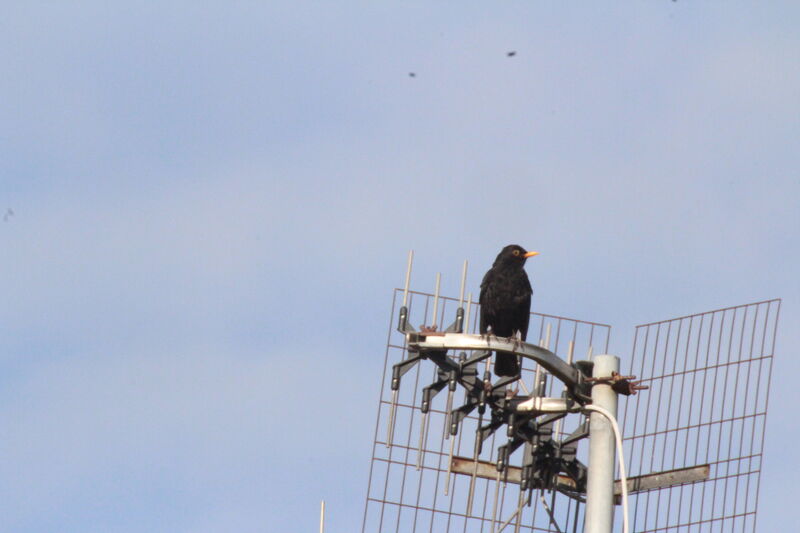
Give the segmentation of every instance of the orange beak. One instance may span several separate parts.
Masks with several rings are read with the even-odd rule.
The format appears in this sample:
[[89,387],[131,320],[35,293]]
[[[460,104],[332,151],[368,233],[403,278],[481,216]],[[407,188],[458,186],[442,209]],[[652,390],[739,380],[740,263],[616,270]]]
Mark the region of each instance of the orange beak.
[[533,251],[529,252],[528,251],[525,255],[524,253],[524,257],[527,258],[535,256],[539,254],[539,252]]

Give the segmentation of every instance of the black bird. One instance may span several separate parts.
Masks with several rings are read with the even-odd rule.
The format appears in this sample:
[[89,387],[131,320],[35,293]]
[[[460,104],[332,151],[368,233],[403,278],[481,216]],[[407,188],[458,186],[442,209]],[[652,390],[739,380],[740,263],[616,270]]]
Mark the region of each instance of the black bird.
[[510,51],[505,54],[509,57],[512,57],[516,55],[516,51]]
[[[493,335],[504,337],[512,337],[519,333],[522,340],[526,340],[529,323],[532,289],[526,273],[523,268],[527,258],[537,255],[539,252],[528,252],[519,245],[508,245],[502,249],[482,280],[479,302],[481,306],[480,317],[480,333],[487,334],[490,328]],[[495,373],[499,376],[512,376],[519,375],[520,369],[516,356],[505,353],[498,353],[495,364]]]

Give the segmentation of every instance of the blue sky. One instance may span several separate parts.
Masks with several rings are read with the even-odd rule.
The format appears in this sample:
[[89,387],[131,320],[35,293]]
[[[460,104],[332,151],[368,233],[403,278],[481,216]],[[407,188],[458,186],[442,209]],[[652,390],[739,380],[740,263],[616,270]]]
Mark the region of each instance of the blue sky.
[[799,494],[795,487],[796,456],[786,444],[800,438],[792,408],[800,399],[793,377],[800,367],[790,348],[798,344],[800,240],[800,37],[796,30],[800,9],[795,2],[502,2],[323,3],[297,2],[188,3],[22,3],[6,6],[0,25],[0,209],[15,211],[0,229],[0,529],[13,532],[298,531],[316,527],[319,499],[329,501],[329,532],[360,528],[391,290],[402,283],[407,249],[416,250],[414,288],[432,291],[435,271],[443,272],[443,293],[456,295],[462,260],[470,260],[469,288],[477,293],[480,277],[503,245],[514,242],[541,252],[527,267],[535,287],[536,310],[613,324],[611,350],[627,357],[634,324],[773,297],[783,297],[760,501],[759,531],[781,528]]

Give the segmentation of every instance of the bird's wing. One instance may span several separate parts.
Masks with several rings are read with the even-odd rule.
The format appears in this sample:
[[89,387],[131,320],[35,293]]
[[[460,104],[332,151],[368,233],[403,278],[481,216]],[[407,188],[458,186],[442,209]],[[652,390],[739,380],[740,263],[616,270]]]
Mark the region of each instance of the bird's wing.
[[519,308],[522,315],[524,312],[524,317],[521,321],[519,329],[522,340],[526,340],[529,326],[531,302],[532,288],[528,278],[526,274],[524,278],[526,287],[525,294],[522,300]]
[[480,298],[482,299],[487,287],[491,281],[493,277],[493,270],[491,269],[485,273],[480,286],[481,288],[481,294]]
[[531,298],[530,293],[524,300],[520,307],[521,313],[524,313],[524,317],[521,321],[519,329],[522,340],[525,341],[527,337],[527,332],[528,332],[530,316]]
[[493,276],[493,272],[491,269],[485,274],[481,284],[481,289],[479,297],[480,311],[480,324],[479,328],[480,333],[485,333],[493,318],[493,311],[488,303],[491,299],[491,283]]

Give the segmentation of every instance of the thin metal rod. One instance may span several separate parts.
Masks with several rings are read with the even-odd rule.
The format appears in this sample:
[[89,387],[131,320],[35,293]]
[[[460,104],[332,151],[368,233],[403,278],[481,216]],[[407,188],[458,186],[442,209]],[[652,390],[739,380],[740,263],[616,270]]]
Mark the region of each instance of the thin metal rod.
[[465,316],[464,329],[464,333],[469,333],[470,325],[470,317],[472,298],[472,293],[470,292],[467,297],[466,311]]
[[397,403],[398,390],[393,390],[392,393],[387,431],[386,446],[388,448],[392,447],[394,428],[395,414]]
[[[478,469],[478,450],[480,434],[479,432],[476,432],[476,439],[474,447],[473,469],[470,481],[466,513],[467,516],[471,515],[474,493],[475,483],[477,475]],[[480,429],[480,423],[479,426]]]
[[320,530],[319,528],[320,533],[324,533],[325,511],[325,501],[323,500],[321,501],[320,516]]
[[[529,493],[526,494],[524,491],[520,491],[518,498],[518,505],[517,509],[514,514],[516,515],[516,520],[514,529],[514,533],[519,533],[522,519],[522,515],[521,510],[526,503],[527,497]],[[504,524],[500,529],[501,532],[505,526]],[[513,519],[513,515],[511,516],[509,520]]]
[[403,307],[407,306],[407,299],[409,290],[410,278],[411,273],[412,269],[413,257],[414,253],[413,250],[409,250],[407,264],[407,270],[405,280],[404,290],[403,295],[403,301],[402,305]]
[[[457,486],[454,480],[452,494],[453,495],[449,498],[448,511],[447,527],[446,531],[450,532],[450,524],[453,517],[453,508],[456,498],[456,492]],[[460,451],[461,444],[461,440],[463,436],[464,432],[459,432],[458,437],[458,446]],[[464,394],[464,400],[466,401],[467,397],[467,393],[465,389]],[[450,464],[452,467],[452,458]],[[454,436],[453,441],[456,441]],[[466,523],[466,518],[464,522]],[[452,447],[452,440],[451,444]]]
[[438,308],[440,291],[441,273],[437,273],[436,276],[435,288],[433,309],[432,318],[432,322],[431,327],[435,328],[438,323]]
[[459,303],[459,307],[463,307],[464,294],[465,290],[468,263],[467,260],[464,260],[460,289]]
[[[504,522],[501,525],[497,530],[497,533],[502,532],[504,528],[508,526],[513,519],[519,515],[522,509],[529,501],[529,496],[525,501],[521,503],[512,515]],[[519,522],[518,520],[516,527],[517,529],[519,526]]]
[[[368,479],[368,495],[372,490],[372,486],[376,455],[376,451],[378,439],[378,434],[380,427],[382,406],[379,402],[376,419],[372,455],[373,459],[370,465]],[[392,335],[393,327],[390,326],[387,335],[387,347],[384,355],[383,374],[384,378],[386,377],[386,371],[388,364],[388,357]],[[394,311],[397,298],[397,291],[393,291],[390,318],[390,324],[394,321]],[[369,502],[367,501],[364,508],[364,513],[362,519],[362,532],[366,525],[366,521],[369,508]],[[383,399],[386,379],[382,379],[379,398]],[[380,514],[381,523],[383,516],[383,508]],[[386,482],[388,485],[388,475]],[[386,493],[384,489],[384,497]]]
[[[538,387],[541,377],[541,365],[537,363],[535,369],[535,373],[533,387],[534,395],[538,395]],[[547,349],[545,345],[545,340],[542,338],[540,338],[539,345],[541,347]],[[549,330],[549,323],[548,328]]]
[[540,498],[543,505],[549,517],[551,523],[555,528],[558,533],[562,533],[562,532],[557,523],[553,512],[550,507],[547,503],[544,497],[544,493],[543,489],[540,493]]
[[577,533],[577,528],[579,520],[580,505],[576,502],[573,520],[573,533]]
[[449,431],[451,420],[451,414],[453,402],[454,391],[448,389],[448,394],[446,403],[444,420],[443,433],[445,440],[450,440],[450,431]]
[[448,457],[448,466],[445,481],[444,491],[444,495],[447,496],[449,491],[449,485],[452,469],[452,465],[453,459],[455,438],[450,440],[449,454]]
[[501,483],[501,472],[498,470],[496,479],[494,496],[491,523],[491,533],[495,533],[496,529],[497,521],[498,504],[500,483]]
[[[769,310],[773,302],[777,302],[777,307],[775,312],[774,327],[772,334],[772,347],[770,351],[770,356],[774,356],[778,322],[782,300],[778,299],[770,302],[767,307],[767,318],[769,315]],[[771,379],[772,362],[770,358],[767,371],[766,388],[766,396],[764,400],[764,412],[766,412],[769,402],[769,394]],[[759,392],[761,382],[761,362],[759,363],[758,378],[755,399],[757,409]],[[766,432],[766,414],[765,419],[761,428],[760,445],[763,449],[765,430]],[[755,507],[757,510],[760,481],[760,476],[756,479],[755,500]],[[762,339],[762,346],[761,355],[764,356],[763,345],[767,331],[768,320],[765,317],[764,328],[764,336]],[[752,441],[755,434],[755,427],[753,427],[753,433],[751,436],[751,449],[752,447]],[[755,531],[756,521],[754,516],[753,527]],[[748,487],[749,485],[749,477],[748,479]]]
[[547,325],[545,339],[544,348],[549,350],[551,335],[552,324],[548,323]]
[[416,469],[418,472],[421,468],[425,451],[424,447],[425,443],[427,431],[428,412],[422,413],[420,431],[419,441],[417,453],[417,458]]

